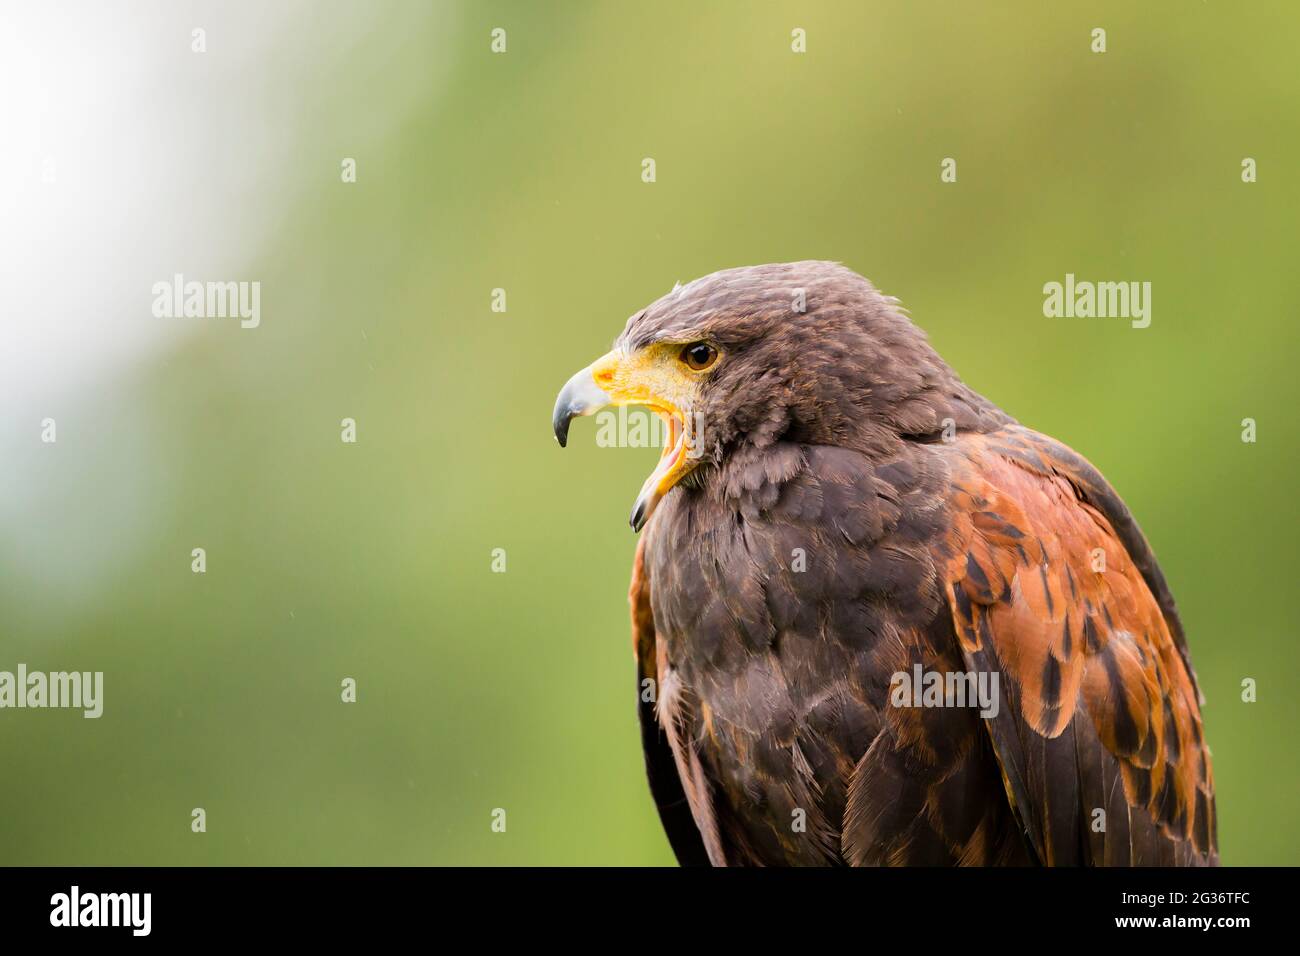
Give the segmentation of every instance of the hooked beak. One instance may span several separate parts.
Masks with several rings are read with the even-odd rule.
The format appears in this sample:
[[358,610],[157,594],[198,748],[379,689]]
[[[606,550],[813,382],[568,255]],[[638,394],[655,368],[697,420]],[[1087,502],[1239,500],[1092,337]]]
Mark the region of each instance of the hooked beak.
[[559,393],[553,413],[553,430],[562,448],[566,446],[570,423],[573,418],[592,414],[608,406],[643,405],[658,414],[668,427],[668,435],[663,454],[656,468],[645,481],[633,507],[630,520],[633,530],[640,532],[666,493],[698,463],[687,453],[692,443],[688,434],[686,415],[671,401],[659,393],[653,384],[659,378],[644,360],[629,359],[614,350],[572,376]]
[[610,395],[597,385],[592,373],[592,367],[588,366],[572,376],[561,390],[557,398],[553,414],[553,427],[555,435],[561,447],[566,447],[570,422],[575,417],[593,414],[597,411],[611,404],[612,400]]

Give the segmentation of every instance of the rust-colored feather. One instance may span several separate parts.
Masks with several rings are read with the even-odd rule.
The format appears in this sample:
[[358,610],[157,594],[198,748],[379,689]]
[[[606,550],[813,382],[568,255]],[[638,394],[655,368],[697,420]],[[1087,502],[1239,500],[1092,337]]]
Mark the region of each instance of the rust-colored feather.
[[[1215,856],[1212,771],[1204,744],[1194,680],[1163,609],[1105,513],[1084,498],[1086,487],[1102,479],[1075,455],[1057,464],[1057,444],[1016,426],[1009,435],[974,436],[962,442],[962,459],[954,470],[955,504],[969,509],[967,520],[954,520],[942,549],[953,620],[967,658],[998,669],[1006,681],[1004,701],[1015,713],[1011,731],[993,735],[1004,765],[1010,760],[1023,783],[1018,808],[1044,861],[1051,863],[1085,845],[1092,862],[1103,863],[1111,854],[1108,840],[1093,829],[1093,810],[1107,810],[1107,824],[1123,808],[1127,825],[1116,836],[1129,841],[1132,863],[1158,863],[1166,853],[1191,855],[1210,863]],[[1066,849],[1051,834],[1073,828],[1080,837]],[[1060,796],[1073,787],[1094,802],[1081,806]],[[1109,799],[1117,780],[1122,787],[1124,807]],[[1004,455],[1004,438],[1017,452]],[[1060,814],[1076,816],[1062,828]],[[1133,814],[1144,817],[1134,829]]]

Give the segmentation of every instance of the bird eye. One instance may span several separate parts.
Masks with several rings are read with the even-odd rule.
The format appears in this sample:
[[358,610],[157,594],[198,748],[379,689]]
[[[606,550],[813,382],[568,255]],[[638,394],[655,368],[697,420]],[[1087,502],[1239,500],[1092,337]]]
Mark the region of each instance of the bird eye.
[[719,354],[717,349],[705,342],[697,342],[685,346],[680,357],[681,361],[694,371],[702,371],[707,369],[715,363]]

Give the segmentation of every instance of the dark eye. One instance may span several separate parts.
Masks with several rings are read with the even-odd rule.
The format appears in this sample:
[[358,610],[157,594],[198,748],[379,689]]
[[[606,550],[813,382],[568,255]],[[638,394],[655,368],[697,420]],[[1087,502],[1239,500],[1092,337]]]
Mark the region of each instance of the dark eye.
[[702,371],[707,369],[715,363],[719,354],[717,349],[705,342],[696,342],[684,347],[680,357],[682,361],[691,369],[695,371]]

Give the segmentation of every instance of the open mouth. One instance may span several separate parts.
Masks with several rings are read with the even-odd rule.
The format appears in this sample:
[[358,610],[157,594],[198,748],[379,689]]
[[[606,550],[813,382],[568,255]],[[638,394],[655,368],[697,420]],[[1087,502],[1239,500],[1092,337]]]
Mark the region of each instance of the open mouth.
[[640,531],[658,503],[671,487],[676,484],[691,466],[687,456],[688,440],[684,419],[676,409],[668,410],[655,406],[648,406],[665,422],[666,433],[663,451],[656,467],[643,484],[630,517],[630,523],[634,531]]
[[690,453],[693,444],[688,413],[644,387],[618,385],[600,361],[574,375],[559,393],[553,415],[553,429],[562,447],[566,444],[570,422],[575,417],[592,414],[608,406],[640,405],[658,415],[666,427],[664,448],[658,463],[641,487],[630,516],[630,525],[638,532],[643,528],[662,499],[697,463]]

